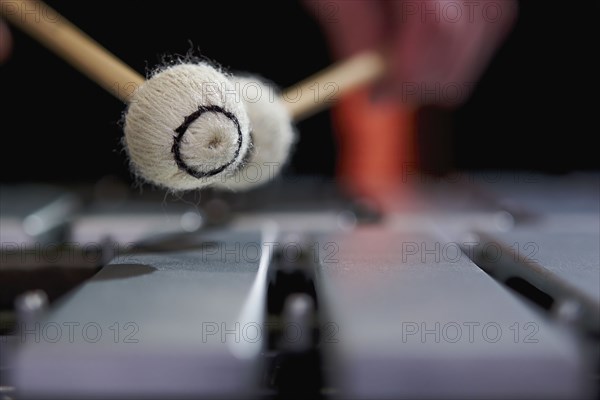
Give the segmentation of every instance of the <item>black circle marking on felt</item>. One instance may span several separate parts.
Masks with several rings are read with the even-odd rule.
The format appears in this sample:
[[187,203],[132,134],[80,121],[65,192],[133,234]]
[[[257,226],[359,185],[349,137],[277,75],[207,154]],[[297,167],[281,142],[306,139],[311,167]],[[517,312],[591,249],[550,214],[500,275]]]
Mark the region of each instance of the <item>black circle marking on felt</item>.
[[[219,106],[213,105],[201,106],[194,112],[186,117],[183,123],[174,131],[178,134],[174,139],[171,151],[174,155],[175,160],[179,169],[198,179],[213,176],[221,172],[235,162],[239,155],[241,149],[243,138],[239,122],[235,115]],[[233,122],[237,129],[238,139],[237,141],[238,145],[233,158],[228,162],[216,168],[206,171],[200,171],[189,166],[182,158],[180,148],[182,140],[189,126],[202,115],[208,112],[219,113],[223,115]]]

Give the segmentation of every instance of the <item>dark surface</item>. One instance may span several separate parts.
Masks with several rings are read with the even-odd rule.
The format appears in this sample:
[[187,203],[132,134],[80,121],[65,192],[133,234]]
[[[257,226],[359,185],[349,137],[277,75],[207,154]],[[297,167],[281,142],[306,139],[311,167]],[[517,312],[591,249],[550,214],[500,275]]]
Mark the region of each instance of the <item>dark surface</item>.
[[[598,2],[554,3],[522,1],[520,19],[515,30],[486,73],[470,101],[453,115],[445,115],[439,130],[431,112],[424,112],[421,119],[426,122],[420,141],[425,167],[443,172],[451,168],[524,168],[554,172],[600,167],[588,138],[597,131],[593,98],[598,91],[596,73],[600,69],[592,54],[597,45]],[[298,2],[192,1],[165,3],[134,1],[123,2],[91,0],[84,2],[47,1],[56,9],[138,71],[156,66],[164,54],[186,54],[191,47],[233,69],[260,73],[284,88],[331,63],[326,45],[317,25]],[[122,133],[118,123],[125,106],[25,35],[14,30],[15,44],[12,59],[0,68],[3,143],[0,155],[1,181],[94,181],[108,173],[131,180],[120,142]],[[335,146],[328,113],[322,113],[298,125],[302,133],[289,172],[332,175],[335,163]],[[274,37],[286,44],[278,47]]]

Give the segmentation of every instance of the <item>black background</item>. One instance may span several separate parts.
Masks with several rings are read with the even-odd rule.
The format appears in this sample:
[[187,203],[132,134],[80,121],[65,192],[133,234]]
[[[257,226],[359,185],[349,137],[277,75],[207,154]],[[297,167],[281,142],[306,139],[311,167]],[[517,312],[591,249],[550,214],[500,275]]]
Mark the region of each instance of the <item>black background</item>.
[[[520,169],[564,172],[575,169],[598,169],[600,164],[592,138],[598,134],[597,102],[598,82],[598,2],[552,2],[530,0],[521,2],[517,26],[488,69],[469,102],[453,113],[424,109],[419,117],[424,131],[420,139],[425,166],[442,172],[451,169]],[[261,74],[284,88],[331,63],[326,44],[317,24],[298,1],[205,1],[166,2],[86,0],[82,1],[47,1],[57,10],[139,72],[159,64],[163,54],[186,54],[191,47],[226,67]],[[1,131],[0,169],[3,182],[33,181],[84,182],[94,181],[109,173],[130,180],[125,156],[120,145],[122,132],[118,124],[124,105],[25,35],[13,29],[14,49],[11,59],[0,67]],[[290,166],[293,173],[331,175],[335,169],[335,146],[328,113],[324,112],[299,124],[301,138]],[[438,163],[426,154],[441,154],[446,161]],[[450,143],[440,151],[439,143]],[[445,129],[430,129],[440,124]]]

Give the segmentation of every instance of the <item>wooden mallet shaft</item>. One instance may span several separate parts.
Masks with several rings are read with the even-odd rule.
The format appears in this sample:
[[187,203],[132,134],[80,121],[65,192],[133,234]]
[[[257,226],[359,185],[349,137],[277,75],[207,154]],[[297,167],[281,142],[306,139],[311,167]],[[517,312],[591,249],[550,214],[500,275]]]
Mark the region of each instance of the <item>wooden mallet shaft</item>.
[[[42,1],[28,0],[0,0],[0,15],[55,53],[93,81],[124,102],[128,103],[136,88],[144,83],[144,77],[138,73]],[[293,120],[298,121],[330,106],[338,97],[355,88],[376,79],[382,75],[385,65],[382,57],[377,51],[363,53],[333,65],[296,84],[283,92],[281,98],[288,108]]]
[[69,63],[76,69],[118,98],[127,103],[133,92],[133,88],[139,87],[144,81],[144,77],[135,71],[43,2],[30,0],[0,0],[0,14],[11,23],[19,28]]

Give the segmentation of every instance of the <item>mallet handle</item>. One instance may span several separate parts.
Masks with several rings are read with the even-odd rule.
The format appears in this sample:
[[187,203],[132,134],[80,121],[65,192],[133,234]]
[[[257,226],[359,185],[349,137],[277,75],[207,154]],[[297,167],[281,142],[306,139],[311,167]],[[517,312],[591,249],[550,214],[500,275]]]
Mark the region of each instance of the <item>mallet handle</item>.
[[134,90],[144,82],[144,77],[135,71],[43,2],[31,0],[0,0],[0,15],[31,36],[99,85],[124,102],[128,102]]
[[[144,77],[135,71],[43,2],[34,0],[0,0],[0,15],[30,35],[116,97],[125,102],[129,102],[131,95],[144,81]],[[385,64],[380,52],[372,51],[359,54],[347,60],[335,64],[302,81],[283,92],[282,99],[288,108],[293,119],[297,121],[307,117],[329,106],[342,94],[378,78],[384,71]]]

